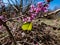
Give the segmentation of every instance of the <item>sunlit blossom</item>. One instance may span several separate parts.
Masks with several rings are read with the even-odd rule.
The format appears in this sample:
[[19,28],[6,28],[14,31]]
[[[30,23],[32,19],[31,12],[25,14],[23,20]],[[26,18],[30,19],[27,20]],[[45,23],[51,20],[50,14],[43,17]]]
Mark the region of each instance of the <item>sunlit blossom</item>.
[[30,17],[23,18],[23,21],[26,22],[30,22],[35,18],[37,14],[41,12],[41,11],[46,13],[48,10],[48,4],[46,4],[42,2],[38,2],[36,6],[35,5],[31,5],[29,10],[30,14]]
[[37,5],[37,7],[41,8],[39,7],[41,7],[43,3],[42,2],[38,2]]

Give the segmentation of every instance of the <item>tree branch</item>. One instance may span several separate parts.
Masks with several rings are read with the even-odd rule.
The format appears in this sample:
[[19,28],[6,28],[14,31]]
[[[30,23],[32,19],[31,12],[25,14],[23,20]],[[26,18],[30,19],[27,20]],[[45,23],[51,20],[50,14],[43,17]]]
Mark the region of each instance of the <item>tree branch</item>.
[[3,22],[0,18],[0,22],[4,25],[2,26],[5,26],[10,37],[13,41],[14,43],[14,45],[17,45],[16,41],[14,37],[10,31],[10,30],[6,24],[6,22]]
[[[60,12],[60,9],[56,10],[52,12],[45,14],[46,16],[54,14]],[[18,18],[20,18],[26,15],[21,15],[21,16],[13,18],[11,18],[5,21],[12,20]],[[43,17],[45,17],[44,15]],[[40,18],[42,18],[41,16]]]

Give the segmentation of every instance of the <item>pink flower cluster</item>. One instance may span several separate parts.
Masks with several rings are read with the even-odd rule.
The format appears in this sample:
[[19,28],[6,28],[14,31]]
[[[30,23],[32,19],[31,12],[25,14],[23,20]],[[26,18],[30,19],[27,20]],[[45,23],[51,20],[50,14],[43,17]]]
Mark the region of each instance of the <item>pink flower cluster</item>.
[[30,17],[23,18],[23,21],[26,22],[30,22],[35,18],[38,13],[42,11],[43,12],[47,12],[48,10],[48,4],[46,4],[42,2],[38,2],[36,6],[32,5],[30,7],[29,14],[30,12]]

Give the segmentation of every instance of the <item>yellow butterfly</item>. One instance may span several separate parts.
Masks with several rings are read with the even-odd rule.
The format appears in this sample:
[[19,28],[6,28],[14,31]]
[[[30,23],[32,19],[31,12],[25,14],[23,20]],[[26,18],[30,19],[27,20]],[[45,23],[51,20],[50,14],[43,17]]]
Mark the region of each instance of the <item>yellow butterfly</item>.
[[26,30],[31,31],[32,29],[32,22],[27,22],[22,25],[22,30]]

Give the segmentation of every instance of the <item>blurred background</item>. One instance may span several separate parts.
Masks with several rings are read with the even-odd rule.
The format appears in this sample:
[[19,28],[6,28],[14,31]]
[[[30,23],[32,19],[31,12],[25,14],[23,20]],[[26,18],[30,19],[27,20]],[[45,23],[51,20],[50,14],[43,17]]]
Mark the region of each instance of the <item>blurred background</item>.
[[[60,8],[59,4],[60,6],[60,0],[52,0],[54,1],[50,2],[49,8],[50,10],[54,10]],[[5,6],[8,6],[9,4],[10,3],[14,5],[20,5],[21,0],[6,0],[2,0],[5,4],[6,2]],[[23,2],[23,6],[25,6],[29,4],[29,3],[34,4],[38,3],[36,2],[41,2],[42,1],[42,2],[46,0],[23,0],[22,0]],[[1,6],[0,5],[0,7],[1,7]]]

